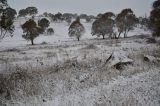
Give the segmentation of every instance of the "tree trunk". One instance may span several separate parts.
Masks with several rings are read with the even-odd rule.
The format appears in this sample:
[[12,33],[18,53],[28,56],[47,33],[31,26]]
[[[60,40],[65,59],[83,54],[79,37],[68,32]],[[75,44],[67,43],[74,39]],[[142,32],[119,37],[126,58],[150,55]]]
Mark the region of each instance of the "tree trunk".
[[103,39],[105,39],[105,35],[101,35],[103,36]]
[[34,42],[32,38],[31,40],[31,44],[34,45]]
[[122,32],[119,32],[117,39],[119,39]]
[[124,37],[125,39],[126,37],[126,32],[125,30]]
[[115,34],[114,33],[113,39],[117,39],[117,35]]
[[79,42],[80,40],[79,36],[78,38],[77,38]]
[[128,37],[127,36],[128,31],[126,30],[124,34],[124,38]]
[[1,33],[0,38],[3,39],[2,35],[3,37],[2,33],[3,34],[2,29],[1,28]]

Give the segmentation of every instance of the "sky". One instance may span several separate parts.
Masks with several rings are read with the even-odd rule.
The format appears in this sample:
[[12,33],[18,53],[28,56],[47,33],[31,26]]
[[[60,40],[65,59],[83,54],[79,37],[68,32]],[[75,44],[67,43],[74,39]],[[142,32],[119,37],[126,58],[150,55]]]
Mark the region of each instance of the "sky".
[[96,15],[100,13],[110,12],[109,11],[116,13],[114,14],[118,14],[122,9],[127,8],[131,8],[137,16],[142,16],[149,15],[150,10],[151,11],[153,0],[8,0],[8,3],[10,6],[18,11],[21,9],[23,9],[29,6],[34,6],[38,8],[39,13],[48,12],[52,13],[54,14],[58,12],[65,13],[65,12],[70,13],[76,13],[80,14],[83,13],[92,15]]

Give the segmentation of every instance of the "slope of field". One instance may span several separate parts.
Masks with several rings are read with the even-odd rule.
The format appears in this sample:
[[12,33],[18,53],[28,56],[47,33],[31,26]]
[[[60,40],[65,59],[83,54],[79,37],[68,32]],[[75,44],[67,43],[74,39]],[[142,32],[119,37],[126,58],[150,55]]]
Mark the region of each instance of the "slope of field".
[[[68,26],[66,22],[58,23],[51,23],[51,27],[55,28],[55,34],[50,36],[42,35],[35,39],[35,45],[31,46],[29,41],[26,41],[21,37],[22,33],[20,26],[24,21],[24,19],[18,19],[15,23],[16,27],[15,34],[12,38],[8,37],[0,42],[1,47],[0,48],[0,106],[72,106],[160,106],[160,73],[159,60],[156,60],[160,58],[160,47],[157,43],[150,44],[146,43],[147,37],[150,37],[150,33],[141,29],[136,28],[136,29],[129,33],[129,38],[116,40],[112,39],[107,39],[103,40],[95,36],[91,36],[91,23],[87,23],[82,19],[86,32],[81,39],[81,41],[77,41],[76,39],[68,37]],[[144,55],[154,56],[155,60],[151,61],[144,61]],[[132,63],[115,66],[115,63],[129,61]],[[113,54],[112,60],[108,58]],[[42,43],[46,41],[46,45]]]

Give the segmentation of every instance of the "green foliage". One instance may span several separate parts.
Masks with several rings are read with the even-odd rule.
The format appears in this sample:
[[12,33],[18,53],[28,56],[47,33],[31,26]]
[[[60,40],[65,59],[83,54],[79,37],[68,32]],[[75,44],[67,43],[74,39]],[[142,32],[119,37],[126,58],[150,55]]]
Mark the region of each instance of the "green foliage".
[[86,19],[87,16],[88,18],[87,14],[82,14],[78,17],[81,19]]
[[24,35],[23,33],[22,37],[27,40],[31,40],[32,45],[34,45],[34,44],[33,40],[38,36],[40,36],[38,35],[42,32],[39,30],[41,30],[37,25],[35,21],[31,19],[27,21],[22,25],[22,27]]
[[53,21],[62,21],[63,20],[63,16],[59,11],[58,13],[54,15],[54,17]]
[[10,18],[12,21],[14,19],[16,14],[17,14],[16,10],[9,7],[5,9],[3,13],[4,13],[6,17]]
[[48,28],[47,31],[47,35],[51,35],[55,33],[54,32],[53,28]]
[[0,3],[3,4],[7,4],[7,0],[0,0]]
[[79,17],[70,25],[68,34],[69,34],[70,37],[76,37],[79,42],[81,36],[84,34],[85,30],[84,26],[80,23],[80,18]]
[[8,6],[7,0],[0,0],[0,14],[2,11],[2,9],[5,9],[3,8]]
[[86,22],[91,22],[92,21],[91,17],[87,16],[89,17],[86,17],[85,21],[86,19]]
[[19,12],[19,16],[21,17],[25,17],[27,15],[31,15],[32,16],[37,14],[38,13],[38,9],[35,7],[28,7],[25,9],[21,9]]
[[156,0],[153,4],[152,8],[153,6],[153,9],[150,14],[150,18],[151,26],[153,28],[151,28],[153,32],[152,35],[154,36],[158,36],[159,38],[160,34],[160,0]]
[[104,14],[99,13],[96,17],[97,19],[100,18],[102,18],[100,17]]
[[14,29],[13,20],[16,14],[16,11],[8,6],[7,0],[1,0],[0,3],[0,39],[2,39],[7,35],[13,36]]
[[28,14],[27,13],[26,9],[23,9],[19,10],[19,14],[18,12],[19,16],[20,17],[24,17]]
[[38,21],[38,26],[40,26],[45,32],[46,28],[48,28],[50,24],[50,23],[48,19],[44,18],[42,18],[42,19]]
[[140,27],[148,30],[152,29],[151,28],[150,21],[149,17],[139,17],[138,20],[138,24],[142,26]]
[[156,9],[160,8],[160,0],[156,0],[153,4],[152,8],[153,7],[155,9]]
[[45,12],[42,14],[46,17],[48,17],[48,13],[46,12]]
[[34,15],[38,13],[38,9],[35,7],[27,7],[26,10],[29,16],[30,15]]
[[127,33],[131,30],[133,30],[137,22],[137,19],[135,15],[131,9],[123,9],[125,10],[121,10],[123,11],[117,15],[115,22],[116,22],[116,27],[117,25],[118,31],[119,32],[118,39],[120,37],[121,33],[124,33],[124,37],[127,37]]
[[74,15],[76,14],[68,13],[64,13],[63,15],[64,19],[73,18],[77,17]]
[[92,35],[103,36],[103,40],[104,39],[106,35],[110,36],[111,38],[114,32],[114,29],[113,29],[115,25],[114,24],[114,20],[112,18],[116,17],[115,16],[112,12],[108,12],[104,14],[100,14],[102,15],[98,17],[100,18],[98,18],[93,22],[92,27]]
[[12,20],[4,15],[1,16],[0,25],[0,30],[1,34],[0,35],[0,39],[2,39],[6,36],[7,32],[10,36],[13,36],[13,33],[15,29],[13,24],[13,20]]

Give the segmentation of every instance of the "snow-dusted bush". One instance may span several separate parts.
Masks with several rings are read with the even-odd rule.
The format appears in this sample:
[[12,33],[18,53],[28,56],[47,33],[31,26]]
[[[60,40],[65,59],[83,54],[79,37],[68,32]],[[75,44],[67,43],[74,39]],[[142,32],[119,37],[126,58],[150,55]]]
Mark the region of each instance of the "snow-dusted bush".
[[84,34],[85,30],[84,26],[80,23],[80,19],[78,18],[77,17],[76,21],[75,21],[70,25],[68,34],[69,34],[70,37],[76,37],[79,42],[81,36]]
[[52,28],[48,28],[47,31],[47,35],[51,35],[54,34],[54,29]]
[[50,24],[49,20],[45,18],[43,18],[38,21],[38,26],[42,28],[44,32],[46,29],[47,28],[48,28]]

